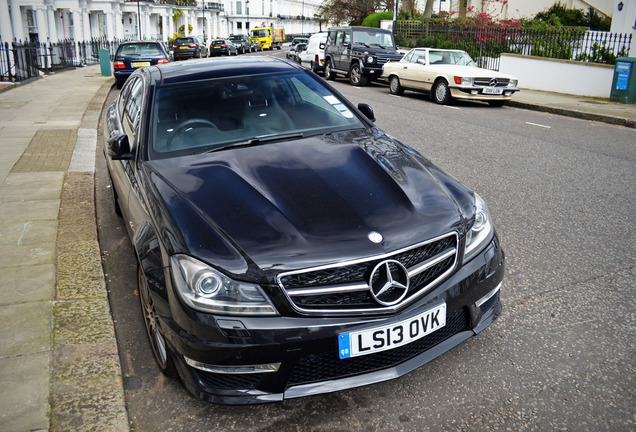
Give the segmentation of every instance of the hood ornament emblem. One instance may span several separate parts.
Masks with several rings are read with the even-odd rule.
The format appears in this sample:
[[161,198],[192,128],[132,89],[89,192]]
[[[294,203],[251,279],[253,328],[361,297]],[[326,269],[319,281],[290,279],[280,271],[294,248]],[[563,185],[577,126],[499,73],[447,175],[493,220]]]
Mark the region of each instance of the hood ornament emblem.
[[383,237],[380,233],[373,231],[368,234],[368,236],[369,240],[374,243],[378,244],[382,242],[383,241]]
[[372,297],[380,304],[384,306],[391,306],[397,304],[406,296],[409,286],[409,278],[407,269],[399,262],[395,260],[389,259],[381,262],[374,268],[369,279],[369,287]]

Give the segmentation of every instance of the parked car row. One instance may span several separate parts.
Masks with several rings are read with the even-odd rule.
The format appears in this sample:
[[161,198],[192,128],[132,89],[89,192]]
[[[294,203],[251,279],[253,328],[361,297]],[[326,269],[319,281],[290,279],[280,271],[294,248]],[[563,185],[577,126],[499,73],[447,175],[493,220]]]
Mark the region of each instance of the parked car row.
[[244,35],[232,35],[229,37],[216,39],[212,41],[209,48],[210,56],[227,55],[225,56],[243,54],[249,52],[254,52],[263,51],[258,39],[250,38]]
[[391,32],[385,29],[346,26],[330,28],[328,32],[316,33],[308,39],[294,39],[287,54],[288,58],[308,68],[317,73],[323,71],[325,79],[334,81],[340,74],[346,77],[353,86],[363,86],[374,80],[384,79],[388,81],[390,94],[401,95],[406,89],[429,94],[432,100],[440,104],[448,104],[454,99],[465,99],[486,101],[492,106],[501,106],[511,99],[513,94],[518,91],[518,79],[514,76],[477,67],[475,63],[468,53],[460,50],[429,48],[414,48],[403,56],[396,45]]

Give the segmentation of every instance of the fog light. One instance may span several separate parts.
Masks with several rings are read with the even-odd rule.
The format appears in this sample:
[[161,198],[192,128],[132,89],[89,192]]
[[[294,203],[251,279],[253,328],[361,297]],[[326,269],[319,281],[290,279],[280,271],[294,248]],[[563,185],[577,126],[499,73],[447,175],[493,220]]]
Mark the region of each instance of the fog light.
[[282,363],[276,363],[252,365],[241,365],[229,366],[213,365],[202,363],[184,356],[184,358],[187,364],[192,367],[207,372],[225,374],[249,374],[260,373],[277,372],[281,364]]
[[471,94],[475,95],[479,93],[478,92],[477,90],[471,90]]

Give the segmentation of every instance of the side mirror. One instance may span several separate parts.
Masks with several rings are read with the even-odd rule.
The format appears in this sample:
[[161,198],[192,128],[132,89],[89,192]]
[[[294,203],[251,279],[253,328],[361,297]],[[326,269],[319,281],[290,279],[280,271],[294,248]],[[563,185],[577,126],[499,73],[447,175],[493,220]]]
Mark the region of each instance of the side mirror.
[[131,160],[133,157],[130,147],[128,136],[125,134],[118,136],[114,137],[108,140],[107,146],[108,152],[109,157],[113,160]]
[[360,103],[359,105],[358,103],[358,110],[364,114],[370,121],[375,122],[376,118],[375,119],[373,108],[369,105],[364,103]]

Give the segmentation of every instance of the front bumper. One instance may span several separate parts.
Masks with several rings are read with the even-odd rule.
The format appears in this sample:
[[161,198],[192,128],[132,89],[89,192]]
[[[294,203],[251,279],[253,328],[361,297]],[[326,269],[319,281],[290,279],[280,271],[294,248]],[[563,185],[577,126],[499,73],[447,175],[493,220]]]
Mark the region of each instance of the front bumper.
[[469,86],[449,85],[452,97],[458,99],[485,100],[483,101],[494,100],[510,100],[513,94],[520,90],[518,87],[505,87],[501,88],[501,94],[488,94],[483,92],[486,91],[487,87],[477,86]]
[[[362,317],[214,317],[185,310],[171,320],[164,321],[162,326],[181,378],[188,390],[198,397],[209,402],[227,404],[249,404],[279,401],[285,399],[336,391],[397,378],[427,363],[483,330],[499,316],[501,309],[499,294],[506,260],[496,235],[489,246],[479,255],[461,267],[445,281],[413,304],[393,315]],[[410,318],[442,302],[447,306],[446,325],[425,337],[394,349],[341,360],[338,354],[338,335],[342,333],[396,323]],[[253,370],[253,365],[265,366],[260,370],[241,371],[241,366],[250,366]],[[271,370],[266,370],[270,365],[277,365]]]

